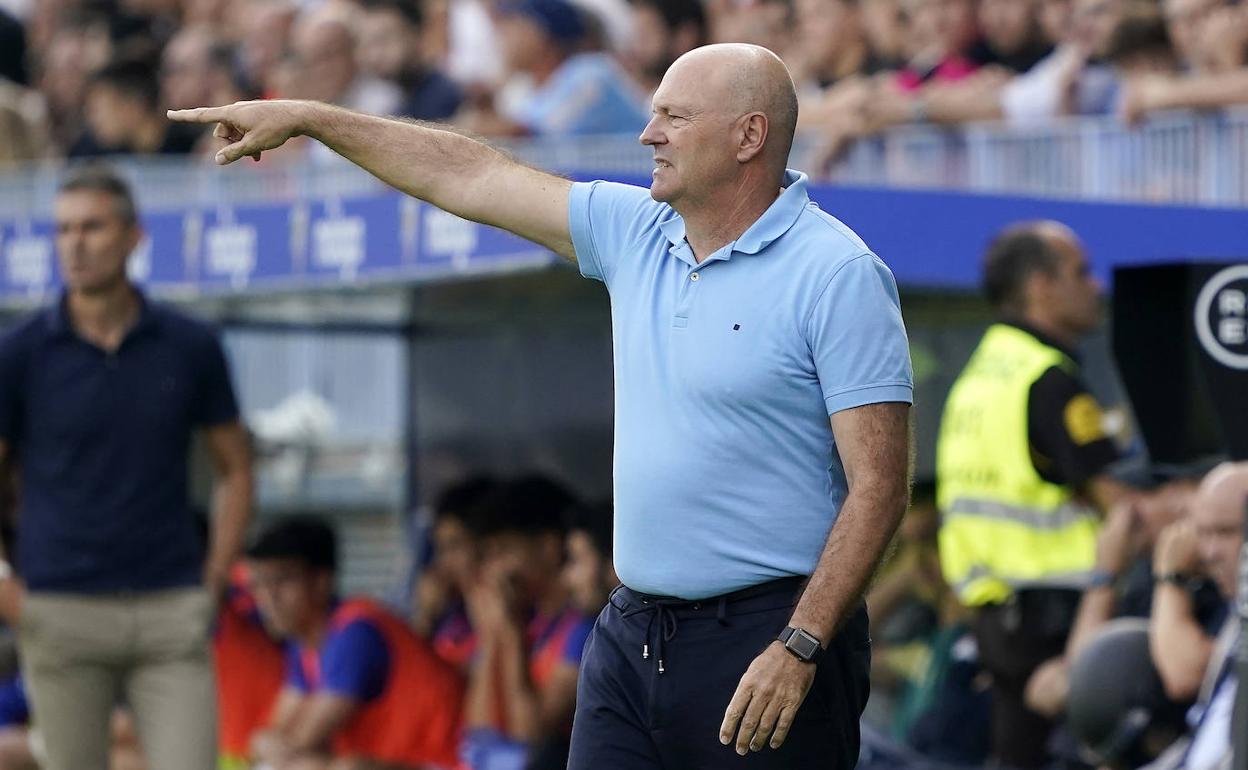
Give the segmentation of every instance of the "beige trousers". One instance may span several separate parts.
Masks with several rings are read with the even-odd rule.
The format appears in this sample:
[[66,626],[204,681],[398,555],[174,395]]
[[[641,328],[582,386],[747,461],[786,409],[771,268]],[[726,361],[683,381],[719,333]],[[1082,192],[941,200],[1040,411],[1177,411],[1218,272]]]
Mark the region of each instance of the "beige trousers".
[[18,632],[23,674],[35,723],[47,749],[44,770],[107,770],[111,743],[110,726],[114,706],[124,701],[133,711],[139,739],[152,770],[213,770],[216,764],[216,708],[215,685],[209,649],[209,636],[214,608],[208,592],[197,588],[122,595],[29,593],[24,602]]

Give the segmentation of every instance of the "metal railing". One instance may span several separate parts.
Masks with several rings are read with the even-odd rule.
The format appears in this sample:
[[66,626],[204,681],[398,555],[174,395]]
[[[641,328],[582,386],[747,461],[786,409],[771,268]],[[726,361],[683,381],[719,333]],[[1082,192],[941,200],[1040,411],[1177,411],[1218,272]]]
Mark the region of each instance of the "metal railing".
[[[909,125],[857,143],[829,176],[834,183],[865,186],[938,189],[1054,198],[1241,207],[1248,206],[1248,109],[1214,114],[1173,113],[1156,116],[1132,129],[1111,118],[1075,118],[1026,129],[996,124],[979,124],[953,129]],[[133,159],[121,164],[134,182],[142,209],[159,211],[242,203],[281,202],[308,198],[347,197],[381,190],[381,182],[338,158],[316,152],[304,163],[266,164],[254,169],[248,160],[223,169],[202,161]],[[646,177],[651,169],[650,151],[630,135],[507,143],[504,147],[533,165],[568,174],[601,177]],[[0,219],[46,216],[63,166],[47,164],[0,174]],[[799,139],[792,162],[803,168],[809,144]]]
[[923,126],[906,127],[855,145],[833,176],[841,183],[908,188],[937,188],[986,193],[1087,200],[1107,200],[1238,207],[1248,206],[1248,110],[1213,114],[1172,113],[1154,117],[1137,128],[1127,128],[1113,118],[1071,119],[1025,130],[998,124],[980,124],[944,131]]

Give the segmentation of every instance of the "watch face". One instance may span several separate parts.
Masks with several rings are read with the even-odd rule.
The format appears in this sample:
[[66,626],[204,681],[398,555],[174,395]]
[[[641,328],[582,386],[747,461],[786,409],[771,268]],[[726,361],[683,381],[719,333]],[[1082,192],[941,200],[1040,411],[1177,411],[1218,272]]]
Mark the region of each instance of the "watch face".
[[789,639],[788,646],[801,657],[808,660],[814,656],[819,646],[819,642],[807,633],[799,629]]

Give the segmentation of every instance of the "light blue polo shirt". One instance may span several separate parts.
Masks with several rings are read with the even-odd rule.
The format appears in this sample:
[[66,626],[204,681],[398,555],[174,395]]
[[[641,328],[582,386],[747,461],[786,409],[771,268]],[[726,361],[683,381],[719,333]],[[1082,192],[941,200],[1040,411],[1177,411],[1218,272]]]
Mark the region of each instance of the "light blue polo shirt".
[[622,583],[638,591],[697,600],[783,577],[812,573],[848,489],[829,421],[831,413],[869,403],[912,401],[912,374],[896,284],[890,271],[851,230],[808,200],[806,175],[788,171],[783,194],[739,239],[697,264],[684,235],[684,222],[669,205],[655,202],[645,188],[607,182],[575,183],[570,194],[570,229],[582,274],[605,282],[611,298],[615,373],[615,566]]

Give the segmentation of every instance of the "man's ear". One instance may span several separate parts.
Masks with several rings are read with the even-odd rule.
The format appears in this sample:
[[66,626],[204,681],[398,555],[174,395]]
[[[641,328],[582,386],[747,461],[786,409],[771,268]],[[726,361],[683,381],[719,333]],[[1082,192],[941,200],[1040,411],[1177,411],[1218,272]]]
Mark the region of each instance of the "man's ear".
[[1029,308],[1045,306],[1050,302],[1055,283],[1055,276],[1044,270],[1033,270],[1023,283],[1021,294],[1022,307],[1018,310],[1025,311]]
[[763,151],[768,133],[769,125],[766,115],[760,112],[752,112],[742,117],[738,122],[739,144],[736,157],[739,163],[749,162]]
[[145,232],[141,224],[136,221],[128,226],[128,231],[126,236],[127,242],[130,246],[128,256],[130,256],[137,249],[138,245],[142,242]]

